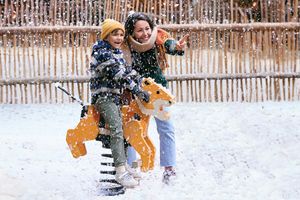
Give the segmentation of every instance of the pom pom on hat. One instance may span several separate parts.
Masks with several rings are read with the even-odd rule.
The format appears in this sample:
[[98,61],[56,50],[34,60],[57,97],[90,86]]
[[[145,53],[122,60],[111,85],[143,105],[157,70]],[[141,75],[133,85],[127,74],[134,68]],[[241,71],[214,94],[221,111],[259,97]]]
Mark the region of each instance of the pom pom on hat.
[[112,32],[117,29],[119,29],[123,31],[125,34],[125,30],[123,25],[119,22],[115,20],[111,19],[105,19],[101,26],[102,26],[101,34],[100,38],[103,40],[104,39]]

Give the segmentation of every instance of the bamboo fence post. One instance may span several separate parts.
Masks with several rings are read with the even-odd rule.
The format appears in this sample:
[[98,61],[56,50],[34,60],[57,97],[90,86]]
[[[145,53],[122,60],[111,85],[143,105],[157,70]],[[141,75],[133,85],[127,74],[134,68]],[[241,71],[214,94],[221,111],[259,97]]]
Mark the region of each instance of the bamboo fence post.
[[[32,68],[32,77],[37,77],[36,71],[36,67],[35,62],[36,62],[35,55],[35,50],[36,48],[35,43],[36,43],[35,39],[35,35],[34,32],[31,36],[31,41],[30,39],[31,47],[31,54],[32,62],[32,66],[29,67]],[[38,97],[37,85],[35,84],[33,88],[34,92],[33,99],[35,100],[32,102],[37,103],[37,95]],[[29,47],[29,51],[30,53],[30,49]]]
[[[182,90],[183,88],[182,81],[179,81],[179,90],[181,91],[180,94],[180,101],[183,101],[183,94]],[[180,62],[180,67],[179,74],[182,74],[183,72],[183,68],[182,70],[183,64],[183,63],[181,59],[180,58],[179,64]]]
[[[202,41],[203,46],[202,44],[203,54],[202,52],[203,56],[204,64],[202,65],[205,65],[201,68],[201,72],[204,73],[208,73],[209,64],[209,60],[208,51],[209,53],[208,45],[207,32],[202,32],[204,33],[201,33],[203,40],[202,38],[203,43]],[[203,95],[202,93],[203,101],[206,102],[207,100],[207,95],[206,90],[207,92],[206,84],[207,86],[206,82],[208,82],[205,80],[203,81],[202,82],[202,87]]]
[[[41,36],[42,40],[41,46],[42,50],[42,60],[41,73],[41,77],[45,77],[46,75],[46,51],[45,49],[47,44],[46,39],[46,34],[44,33],[43,32]],[[47,97],[46,84],[43,84],[44,100],[43,102],[47,102]]]
[[[176,89],[176,94],[179,99],[180,95],[179,97],[180,94],[179,83],[176,79],[175,83]],[[175,64],[174,74],[176,74],[177,76],[178,72],[178,65],[177,58],[174,58],[174,66]]]
[[[15,35],[11,35],[10,38],[11,41],[10,42],[11,44],[9,56],[12,61],[10,62],[10,66],[13,66],[12,71],[10,74],[10,76],[16,77],[16,64],[17,66],[16,59],[17,61],[16,56],[16,50],[15,45],[16,41],[16,37]],[[17,96],[16,89],[16,84],[13,84],[11,90],[11,99],[12,97],[11,103],[14,104],[16,103],[17,98],[16,94]]]
[[[239,36],[239,34],[237,33],[233,33],[232,31],[231,35],[233,37],[229,40],[232,41],[232,45],[235,46],[231,48],[234,48],[234,62],[233,62],[232,63],[231,68],[232,66],[232,70],[231,73],[234,74],[236,73],[236,67],[233,67],[238,65],[238,60],[239,62],[238,56],[239,50],[238,52],[239,39],[234,40],[234,39],[236,35]],[[233,80],[232,85],[233,91],[232,95],[233,99],[233,101],[237,101],[237,92],[238,94],[237,89],[238,89],[237,86],[237,80]],[[233,60],[232,58],[232,62]]]
[[[225,32],[223,32],[223,40],[224,56],[223,54],[224,58],[224,62],[222,73],[228,74],[229,73],[228,70],[228,55],[229,57],[228,49],[229,49],[228,47],[229,43],[227,42],[227,38],[229,38],[228,34]],[[230,82],[229,80],[225,80],[225,87],[226,89],[224,93],[223,91],[223,97],[222,101],[225,102],[223,101],[227,102],[230,101]],[[221,62],[223,62],[222,59]]]
[[233,0],[230,0],[230,12],[231,10],[230,14],[231,20],[230,18],[231,23],[234,23],[234,8],[233,10],[234,6]]
[[[84,0],[86,1],[82,2],[81,9],[81,12],[79,13],[81,16],[81,21],[82,25],[86,26],[89,25],[88,14],[89,13],[88,10],[89,12],[88,5],[88,0]],[[82,11],[83,7],[84,9],[84,11]]]
[[5,1],[4,16],[4,20],[5,24],[10,25],[9,13],[8,4],[10,2],[6,1]]
[[[66,69],[65,58],[63,57],[64,53],[66,47],[65,46],[66,41],[65,40],[65,32],[61,32],[63,33],[57,35],[56,37],[57,59],[58,57],[57,63],[59,67],[57,71],[58,77],[62,77],[66,76]],[[56,87],[54,88],[53,86],[55,93],[57,93],[57,100],[55,101],[63,103],[63,94],[59,92],[58,91]]]
[[[83,72],[83,68],[85,65],[83,55],[83,47],[84,41],[83,43],[84,35],[83,33],[80,33],[77,35],[81,34],[79,35],[81,36],[79,40],[80,40],[79,51],[80,51],[80,55],[77,57],[80,57],[80,69],[79,73],[82,77],[84,75]],[[78,83],[78,93],[79,98],[83,100],[83,95],[82,95],[83,93],[81,89],[80,91],[80,86],[82,90],[83,88],[83,83],[79,83],[81,84]]]
[[[52,39],[53,55],[54,53],[53,58],[54,58],[53,65],[53,76],[56,77],[57,75],[57,33],[53,33],[52,37],[53,41]],[[56,102],[57,104],[57,97],[58,93],[56,92],[58,92],[56,88],[54,91],[55,104]],[[52,85],[53,84],[49,83],[50,90],[52,90]]]
[[[256,36],[254,40],[252,42],[253,45],[255,45],[255,57],[258,61],[255,60],[255,62],[256,62],[254,66],[253,71],[255,74],[258,70],[259,71],[265,72],[265,70],[263,69],[261,61],[263,60],[262,55],[262,45],[263,41],[262,37],[262,33],[263,32],[259,31],[254,35]],[[257,81],[256,79],[252,79],[251,96],[252,96],[251,98],[254,102],[256,98],[257,98],[255,88],[256,90],[257,85]],[[268,95],[267,93],[268,89],[266,81],[266,79],[263,79],[265,87],[266,99],[268,99]]]
[[[19,66],[18,64],[19,72],[19,78],[24,77],[25,77],[25,73],[24,69],[25,71],[24,56],[25,58],[24,53],[24,42],[22,42],[22,41],[24,37],[25,36],[20,34],[18,35],[19,37],[19,43],[20,43],[17,49],[18,49],[18,56]],[[20,84],[20,88],[21,102],[22,103],[24,104],[25,102],[25,88],[23,86],[25,85]],[[22,55],[22,59],[21,60],[20,54]]]
[[[285,31],[283,31],[282,34],[282,43],[281,45],[283,46],[282,51],[282,67],[282,71],[283,73],[287,71],[290,72],[289,67],[290,69],[290,66],[287,59],[286,58],[287,54],[288,42],[288,36],[287,36]],[[289,98],[289,90],[288,88],[289,84],[289,80],[290,79],[286,78],[282,81],[284,81],[284,92],[285,100],[287,101]]]
[[[41,77],[41,70],[42,66],[41,68],[40,52],[42,44],[40,40],[38,43],[37,49],[36,53],[37,51],[37,76],[40,77]],[[39,82],[38,87],[38,99],[39,103],[42,103],[42,96],[41,85]],[[35,35],[36,39],[37,40],[41,38],[41,34],[37,34]]]
[[[72,50],[72,55],[71,70],[72,68],[71,72],[71,75],[73,78],[76,72],[76,68],[74,67],[77,67],[77,62],[75,61],[76,57],[77,48],[75,43],[76,41],[76,36],[75,34],[77,33],[73,33],[71,34]],[[74,94],[75,89],[74,82],[72,82],[71,85],[71,92]],[[71,102],[70,98],[69,101],[70,102]]]
[[[93,1],[92,4],[92,6],[89,6],[90,10],[89,14],[90,12],[89,21],[89,25],[96,26],[97,22],[97,7],[99,7],[98,3],[97,1]],[[99,17],[99,14],[98,15]]]
[[73,0],[67,0],[67,4],[65,14],[66,12],[66,19],[65,17],[66,21],[66,24],[69,25],[70,25],[70,18],[71,20],[70,15],[70,8],[71,10],[70,5],[72,1]]
[[45,16],[44,12],[45,6],[43,1],[40,1],[39,4],[39,24],[41,25],[45,25],[45,21],[46,21],[44,18],[44,14]]
[[[298,50],[300,46],[299,45],[299,41],[300,37],[299,34],[295,34],[295,40],[294,45],[295,43],[295,49]],[[300,61],[299,59],[295,61],[296,65],[295,63],[296,67],[295,65],[295,71],[299,72],[300,70]],[[296,79],[298,80],[298,84],[297,88],[298,86],[298,91],[295,91],[296,94],[299,95],[300,95],[300,87],[299,82],[300,84],[300,79]],[[297,100],[299,100],[299,96],[297,98]],[[296,52],[295,50],[295,54],[297,54]],[[296,55],[295,57],[297,57]],[[297,64],[298,62],[298,66]],[[297,89],[296,87],[295,89]]]
[[[79,75],[79,71],[78,58],[79,53],[77,52],[80,50],[79,47],[79,39],[78,35],[79,35],[78,33],[74,33],[75,41],[75,46],[74,44],[75,49],[74,60],[75,64],[74,71],[73,75],[74,77]],[[76,86],[77,84],[77,91],[79,94],[80,90],[79,85],[77,82]],[[75,83],[71,83],[73,84],[73,87],[75,87]],[[76,92],[74,90],[76,89],[71,90],[74,92],[72,93]]]
[[[13,15],[14,21],[14,26],[18,26],[19,24],[19,0],[16,0],[13,5],[15,5],[14,10],[12,13],[14,16]],[[0,18],[1,20],[1,16]]]
[[[26,45],[27,37],[28,36],[24,35],[22,37],[23,42],[22,40],[23,48],[22,46],[23,62],[23,77],[26,77],[24,78],[28,77],[26,67],[26,47],[27,49]],[[27,84],[24,84],[24,103],[27,104],[28,102],[28,97]]]
[[287,66],[287,70],[284,71],[292,72],[292,64],[293,60],[292,53],[292,37],[294,37],[290,34],[292,33],[285,33],[286,44],[285,51],[286,55],[284,55],[292,58],[290,59],[285,59],[286,64],[285,62],[284,66]]
[[[254,69],[255,61],[256,57],[255,56],[255,51],[253,47],[253,39],[255,39],[255,32],[248,32],[248,45],[250,50],[249,57],[249,65],[247,64],[247,60],[245,60],[245,67],[246,67],[245,71],[249,70],[249,73],[253,73]],[[246,96],[247,102],[251,102],[251,86],[252,88],[251,80],[252,79],[249,78],[245,79],[246,91]]]
[[64,24],[63,19],[63,11],[64,13],[63,8],[63,2],[61,0],[57,0],[59,1],[57,4],[57,22],[56,24],[62,25]]
[[[67,59],[66,63],[67,67],[66,68],[66,75],[69,76],[71,75],[72,71],[72,66],[71,68],[70,64],[73,66],[72,60],[73,56],[73,43],[71,43],[71,48],[70,47],[70,42],[72,37],[72,33],[71,32],[67,32],[66,35],[66,61]],[[68,52],[72,52],[71,59],[71,63],[70,60],[69,54]],[[69,82],[67,82],[67,87],[69,90]],[[71,51],[69,50],[71,49]]]
[[[47,43],[48,55],[48,65],[46,67],[46,73],[47,77],[50,77],[51,75],[51,68],[52,62],[51,64],[52,53],[51,53],[53,49],[53,43],[52,38],[53,40],[53,36],[50,32],[48,35],[47,33],[47,39],[48,45]],[[48,85],[48,87],[47,91],[49,92],[48,95],[49,93],[48,99],[52,101],[49,102],[53,102],[52,99],[53,101],[52,95],[53,97],[50,83],[47,83],[46,85],[46,89]]]
[[299,5],[298,0],[294,0],[294,10],[293,8],[294,12],[294,16],[293,21],[296,22],[298,21],[299,23],[299,18],[298,13]]
[[67,1],[64,1],[60,3],[61,5],[61,13],[62,11],[61,16],[61,25],[67,25],[68,24],[66,18],[66,12],[67,12],[66,8],[66,4],[70,3],[69,2],[69,0],[65,0]]
[[[23,77],[21,75],[21,65],[20,50],[20,46],[22,45],[18,45],[18,41],[21,42],[20,39],[20,35],[14,35],[14,47],[16,56],[15,60],[16,58],[16,64],[15,68],[16,70],[15,77],[19,78]],[[20,91],[20,95],[18,96],[21,98],[18,98],[18,103],[23,103],[22,98],[22,87],[20,86],[22,86],[20,83],[19,87]]]
[[47,15],[47,12],[48,8],[46,3],[43,3],[42,5],[41,12],[42,10],[41,14],[41,18],[44,26],[45,25],[49,25],[50,21],[49,23],[49,15]]
[[31,24],[35,25],[36,26],[37,25],[35,16],[37,16],[35,14],[36,12],[34,0],[31,0],[30,4],[31,8],[30,12]]
[[[267,37],[268,41],[267,43],[269,47],[268,50],[269,66],[268,68],[269,72],[273,72],[277,71],[275,69],[276,62],[272,63],[275,59],[273,56],[273,54],[275,54],[274,50],[275,48],[273,43],[272,45],[272,32],[268,31],[268,35]],[[271,87],[272,99],[274,102],[277,98],[277,89],[276,84],[277,82],[275,78],[273,79],[271,79]]]
[[[27,51],[26,50],[28,65],[26,65],[28,70],[28,76],[30,77],[34,77],[32,67],[33,63],[33,59],[31,62],[30,47],[30,41],[29,43],[31,35],[32,34],[29,34],[27,39],[25,39],[26,41],[26,45],[25,47]],[[30,99],[30,103],[34,103],[34,98],[33,87],[30,83],[29,87]]]
[[106,14],[104,18],[112,18],[112,14],[111,1],[106,1],[109,3],[106,3],[107,8],[106,9],[107,12],[104,13]]
[[77,20],[75,19],[76,15],[76,9],[75,4],[76,0],[70,0],[70,4],[71,4],[69,11],[70,20],[69,24],[72,25],[76,25],[76,23],[73,23]]
[[[195,48],[189,48],[189,59],[190,71],[193,75],[194,74],[196,73],[195,66],[193,62],[194,58],[195,59],[193,55],[194,49]],[[191,80],[191,97],[193,102],[195,101],[196,97],[196,81]],[[195,33],[190,33],[190,37],[195,38]],[[190,47],[193,47],[193,45],[189,43]]]
[[[83,52],[82,53],[81,60],[84,61],[82,65],[81,72],[82,77],[88,69],[86,68],[89,67],[89,57],[87,51],[88,53],[87,48],[88,44],[87,42],[90,34],[88,33],[84,36],[83,37],[84,41],[82,43],[82,51],[85,51]],[[80,95],[81,98],[84,102],[85,96],[84,89],[84,85],[82,82],[82,89]],[[85,97],[88,98],[88,96]]]
[[99,17],[98,22],[100,23],[103,17],[103,16],[102,13],[103,15],[102,11],[104,10],[105,12],[105,2],[107,1],[102,2],[104,1],[100,0],[98,2],[99,8],[98,9]]
[[[11,45],[11,35],[8,34],[7,37],[7,55],[4,55],[8,57],[7,60],[6,64],[7,68],[7,77],[11,78],[12,76],[12,71],[13,69],[9,66],[12,66],[12,60],[11,56],[12,58],[11,48],[12,50]],[[12,90],[13,85],[9,85],[8,87],[9,87],[10,98],[9,103],[12,104],[13,98],[13,92],[12,94],[13,88]]]
[[[131,9],[130,10],[131,6],[130,3],[132,2],[129,0],[125,0],[124,3],[124,7],[123,5],[124,8],[124,12],[123,10],[124,14],[123,16],[122,14],[123,17],[121,21],[124,22],[127,18],[128,14]],[[152,2],[152,1],[147,2],[150,3],[151,6]]]
[[[218,35],[220,44],[218,46],[218,51],[217,49],[218,56],[218,60],[219,72],[224,73],[225,69],[224,70],[224,65],[223,61],[224,55],[222,53],[223,51],[225,52],[225,49],[224,49],[225,45],[225,33],[223,32],[218,32]],[[224,101],[223,90],[223,86],[225,85],[226,87],[226,82],[224,85],[222,79],[220,82],[219,80],[219,86],[218,93],[219,95],[218,102]],[[221,53],[221,49],[221,47],[223,50]]]
[[[216,53],[212,53],[217,51],[217,42],[216,40],[217,36],[217,32],[213,30],[212,35],[210,38],[211,47],[210,48],[210,52],[212,56],[212,72],[213,74],[217,74],[218,72],[218,68],[216,59]],[[211,96],[212,102],[216,102],[218,100],[216,100],[218,96],[217,91],[216,81],[214,80],[212,80],[211,83],[211,91],[212,89]],[[215,19],[214,20],[215,22]]]
[[[4,79],[8,79],[7,70],[6,56],[7,54],[6,48],[7,44],[6,41],[7,41],[6,37],[8,36],[4,35],[2,36],[3,44],[3,75]],[[7,98],[4,100],[7,104],[8,102],[8,98],[7,100],[8,96],[7,91],[8,86],[6,85],[2,88],[4,88],[5,94],[4,96]]]
[[[203,80],[199,80],[199,92],[200,90],[199,99],[202,103],[203,102],[205,98],[204,95],[204,82]],[[202,41],[198,44],[201,45],[200,48],[199,52],[200,54],[200,59],[202,62],[200,63],[203,63],[203,59],[204,60],[202,56],[203,56],[204,51],[203,47],[204,48],[202,44],[203,44],[203,36],[202,38],[203,33],[200,33],[199,35],[200,39],[198,40]],[[202,64],[201,64],[199,72],[201,73],[203,71],[203,67]]]
[[[247,51],[246,52],[247,46],[247,34],[246,32],[241,34],[243,34],[243,36],[244,37],[240,38],[241,42],[242,45],[240,46],[241,50],[240,56],[241,56],[240,62],[239,65],[239,73],[245,73],[244,68],[245,68],[245,64]],[[240,99],[243,103],[244,100],[246,100],[245,95],[245,87],[246,89],[245,83],[245,79],[242,79],[238,80],[240,85],[239,86],[240,95]]]
[[[4,24],[4,16],[0,14],[0,27],[4,26],[5,22]],[[3,7],[1,4],[0,6],[0,13],[5,12],[3,11]]]
[[298,71],[297,66],[297,62],[298,46],[298,39],[297,39],[299,35],[299,33],[298,35],[295,31],[293,34],[292,48],[293,46],[292,50],[292,54],[291,52],[292,56],[293,63],[292,70],[293,72],[297,72]]
[[[189,55],[186,51],[185,53],[185,57],[184,62],[185,60],[184,65],[185,65],[184,68],[185,74],[189,74],[190,73],[190,69],[188,59],[189,61],[188,56]],[[186,81],[186,91],[189,91],[191,86],[190,87],[189,81]],[[186,99],[188,103],[190,100],[189,92],[186,93]],[[182,38],[183,33],[182,35],[181,33],[179,37]],[[183,66],[180,67],[183,69]]]
[[[230,43],[231,55],[235,55],[233,56],[231,56],[230,59],[231,60],[230,62],[229,73],[231,74],[235,73],[234,63],[235,65],[237,61],[237,59],[236,61],[237,55],[237,50],[236,43],[233,38],[237,34],[233,32],[230,32]],[[229,93],[230,97],[229,97],[231,102],[235,101],[234,100],[235,95],[234,86],[235,88],[234,84],[235,84],[234,80],[229,80],[230,88]]]

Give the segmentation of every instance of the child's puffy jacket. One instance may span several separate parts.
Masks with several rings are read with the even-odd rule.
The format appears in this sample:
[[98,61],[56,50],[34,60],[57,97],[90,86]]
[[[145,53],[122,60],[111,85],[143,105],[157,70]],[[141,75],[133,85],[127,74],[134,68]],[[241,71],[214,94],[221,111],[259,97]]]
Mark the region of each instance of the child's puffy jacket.
[[98,95],[118,95],[126,88],[136,93],[141,90],[139,85],[140,77],[135,70],[130,67],[125,65],[125,61],[123,58],[123,54],[122,50],[118,49],[113,49],[109,43],[102,40],[98,40],[94,45],[92,51],[92,59],[90,65],[91,78],[90,79],[90,87],[92,98]]

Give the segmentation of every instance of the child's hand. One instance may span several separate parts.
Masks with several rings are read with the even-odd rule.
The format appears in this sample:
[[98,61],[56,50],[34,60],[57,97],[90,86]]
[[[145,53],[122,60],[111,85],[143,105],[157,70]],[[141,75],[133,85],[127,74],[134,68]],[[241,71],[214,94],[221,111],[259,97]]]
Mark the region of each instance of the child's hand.
[[141,100],[146,102],[147,103],[148,103],[150,99],[150,94],[146,91],[143,90],[139,91],[137,95],[140,100],[141,98]]
[[187,34],[177,42],[176,47],[177,50],[181,50],[185,47],[187,39],[189,38],[189,34]]

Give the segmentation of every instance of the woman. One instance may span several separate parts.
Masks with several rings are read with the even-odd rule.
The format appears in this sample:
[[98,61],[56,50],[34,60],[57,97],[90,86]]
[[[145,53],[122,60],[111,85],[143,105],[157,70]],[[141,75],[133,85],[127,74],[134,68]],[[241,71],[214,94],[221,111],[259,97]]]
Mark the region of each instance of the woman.
[[[161,84],[165,87],[167,87],[167,81],[163,72],[168,66],[165,53],[173,55],[183,55],[184,53],[183,49],[186,43],[188,35],[184,36],[181,40],[177,41],[171,38],[167,32],[161,29],[156,28],[152,20],[146,15],[142,13],[132,13],[127,19],[125,25],[125,37],[127,44],[123,49],[124,53],[124,57],[129,64],[143,77],[152,77],[157,83]],[[172,177],[176,176],[175,168],[176,162],[175,135],[174,127],[171,120],[163,121],[155,118],[158,132],[160,136],[160,165],[164,167],[165,170],[163,174],[163,182],[168,183]],[[128,150],[128,162],[130,163],[134,159],[135,155],[132,150]]]

